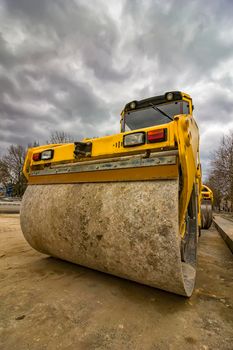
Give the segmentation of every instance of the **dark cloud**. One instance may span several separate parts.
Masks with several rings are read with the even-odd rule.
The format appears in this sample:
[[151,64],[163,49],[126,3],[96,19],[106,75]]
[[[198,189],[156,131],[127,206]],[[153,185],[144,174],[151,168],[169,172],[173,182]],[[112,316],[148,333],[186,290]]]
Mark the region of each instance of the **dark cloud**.
[[[125,47],[127,51],[133,52],[132,63],[135,57],[146,57],[151,63],[151,74],[157,74],[162,83],[178,81],[183,84],[198,82],[204,76],[209,76],[218,63],[233,56],[233,35],[229,35],[229,31],[232,32],[232,22],[233,6],[228,6],[228,1],[206,1],[204,5],[202,1],[193,1],[187,2],[178,0],[176,1],[159,2],[150,0],[145,2],[145,7],[141,1],[127,1],[123,12],[125,15],[126,32],[135,29],[135,34],[129,43],[126,36]],[[224,40],[224,36],[227,36],[227,40]],[[152,61],[156,63],[153,67]],[[153,83],[156,87],[157,82]]]
[[[33,133],[36,139],[45,140],[45,136],[54,129],[58,129],[66,123],[70,124],[70,130],[74,131],[73,125],[78,123],[78,128],[75,133],[80,137],[85,134],[85,128],[87,127],[95,129],[96,125],[96,120],[98,120],[99,125],[104,121],[108,120],[110,116],[105,101],[96,97],[92,88],[88,83],[80,83],[77,81],[69,79],[65,76],[58,72],[54,73],[45,71],[31,75],[29,70],[25,71],[20,71],[17,75],[17,86],[7,78],[3,79],[2,82],[6,87],[1,99],[0,109],[2,129],[0,135],[4,141],[6,138],[2,133],[8,130],[10,132],[11,142],[15,142],[19,138],[19,134],[29,135]],[[45,87],[40,90],[40,83]],[[28,143],[25,138],[24,144]]]
[[[52,53],[54,57],[56,54],[62,58],[69,56],[74,59],[82,59],[87,67],[91,69],[99,79],[119,81],[126,79],[130,72],[128,68],[120,70],[113,66],[114,51],[116,48],[120,34],[114,21],[102,11],[97,11],[98,7],[88,8],[81,3],[83,2],[69,1],[69,4],[61,0],[54,1],[20,0],[7,0],[5,4],[8,15],[21,21],[25,30],[31,32],[37,45],[36,49],[33,44],[34,51],[29,53],[28,59],[38,58],[38,50],[42,49],[41,54],[49,55],[49,47],[41,45],[44,40],[53,47]],[[30,43],[26,50],[30,50]]]
[[11,143],[27,144],[35,140],[46,141],[50,132],[56,129],[71,133],[74,137],[93,136],[108,134],[119,131],[119,115],[123,106],[130,100],[144,98],[171,90],[187,91],[193,98],[195,106],[195,115],[199,125],[202,138],[202,157],[205,174],[210,152],[215,148],[223,133],[233,126],[233,99],[232,95],[233,81],[232,65],[233,61],[233,33],[232,26],[233,2],[229,0],[186,1],[182,0],[172,0],[164,2],[152,0],[134,0],[108,1],[100,0],[94,4],[83,0],[71,0],[67,2],[60,0],[4,0],[0,7],[0,147],[3,151]]

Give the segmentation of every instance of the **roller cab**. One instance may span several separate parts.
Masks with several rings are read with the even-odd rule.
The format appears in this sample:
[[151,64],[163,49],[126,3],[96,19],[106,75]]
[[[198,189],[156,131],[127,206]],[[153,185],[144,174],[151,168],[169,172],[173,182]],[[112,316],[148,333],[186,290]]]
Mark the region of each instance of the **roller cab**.
[[138,101],[134,100],[127,104],[121,114],[121,132],[115,135],[78,141],[74,143],[47,145],[29,149],[24,166],[24,173],[28,180],[28,186],[23,199],[21,214],[21,224],[23,233],[32,247],[44,253],[85,266],[138,282],[190,297],[194,287],[196,270],[196,255],[197,233],[201,225],[200,201],[201,189],[201,175],[199,157],[199,134],[197,125],[193,116],[193,106],[191,97],[183,92],[173,91],[162,95]]

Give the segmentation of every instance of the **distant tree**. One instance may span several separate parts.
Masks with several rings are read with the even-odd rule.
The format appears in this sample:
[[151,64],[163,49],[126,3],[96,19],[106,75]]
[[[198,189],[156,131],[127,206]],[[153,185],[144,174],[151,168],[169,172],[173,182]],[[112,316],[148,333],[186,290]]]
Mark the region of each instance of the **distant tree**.
[[209,176],[208,180],[206,181],[206,185],[210,187],[210,188],[213,192],[214,198],[214,206],[218,208],[220,211],[220,207],[221,201],[223,197],[223,193],[221,190],[221,181],[219,181],[220,179],[214,171],[213,170]]
[[68,133],[66,133],[63,131],[53,131],[50,136],[49,140],[46,142],[49,144],[66,143],[70,143],[74,142],[74,138]]
[[5,187],[6,187],[8,182],[9,182],[10,177],[9,170],[5,162],[1,159],[0,160],[0,184],[4,186]]
[[1,158],[0,163],[0,176],[1,176],[0,180],[6,187],[9,183],[13,184],[14,191],[14,195],[18,196],[22,196],[26,188],[26,179],[22,171],[26,153],[26,151],[24,147],[20,145],[11,145],[7,150],[6,154]]
[[225,135],[222,139],[219,146],[212,156],[211,165],[211,170],[209,178],[208,183],[213,190],[217,202],[220,203],[222,199],[230,200],[231,204],[231,211],[233,211],[233,132],[229,135]]

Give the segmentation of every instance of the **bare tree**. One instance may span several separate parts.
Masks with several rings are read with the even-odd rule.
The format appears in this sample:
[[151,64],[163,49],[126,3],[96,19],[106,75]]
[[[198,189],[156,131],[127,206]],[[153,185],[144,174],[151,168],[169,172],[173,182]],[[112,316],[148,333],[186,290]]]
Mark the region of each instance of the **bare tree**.
[[0,171],[1,177],[0,181],[6,186],[10,183],[13,184],[14,190],[14,195],[20,196],[24,193],[26,186],[26,179],[24,176],[22,171],[26,153],[26,151],[24,147],[20,145],[11,145],[8,149],[5,155],[1,158],[0,163]]
[[233,132],[229,135],[225,135],[222,139],[219,146],[212,156],[211,165],[211,170],[208,182],[211,188],[213,188],[216,200],[220,203],[223,198],[231,202],[231,211],[233,211]]
[[66,143],[70,143],[74,142],[74,138],[69,134],[64,132],[65,131],[53,131],[50,136],[49,140],[46,142],[49,144]]
[[221,181],[219,181],[220,179],[216,174],[214,171],[212,171],[206,183],[211,189],[213,191],[214,199],[214,204],[216,208],[217,206],[218,210],[220,210],[220,206],[222,198],[223,198],[223,194],[221,190]]
[[8,182],[9,182],[10,177],[9,170],[5,162],[1,159],[0,160],[0,184],[1,184],[5,187],[6,187]]

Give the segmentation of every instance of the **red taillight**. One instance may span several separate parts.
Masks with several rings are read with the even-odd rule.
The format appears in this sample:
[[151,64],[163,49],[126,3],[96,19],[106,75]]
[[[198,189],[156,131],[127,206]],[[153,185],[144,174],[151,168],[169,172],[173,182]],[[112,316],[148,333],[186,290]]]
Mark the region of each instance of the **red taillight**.
[[39,161],[41,158],[41,153],[34,153],[32,159],[33,157],[33,161]]
[[167,129],[156,129],[158,130],[153,130],[148,132],[147,135],[147,141],[150,143],[161,142],[166,140],[166,136],[167,132],[166,134]]

